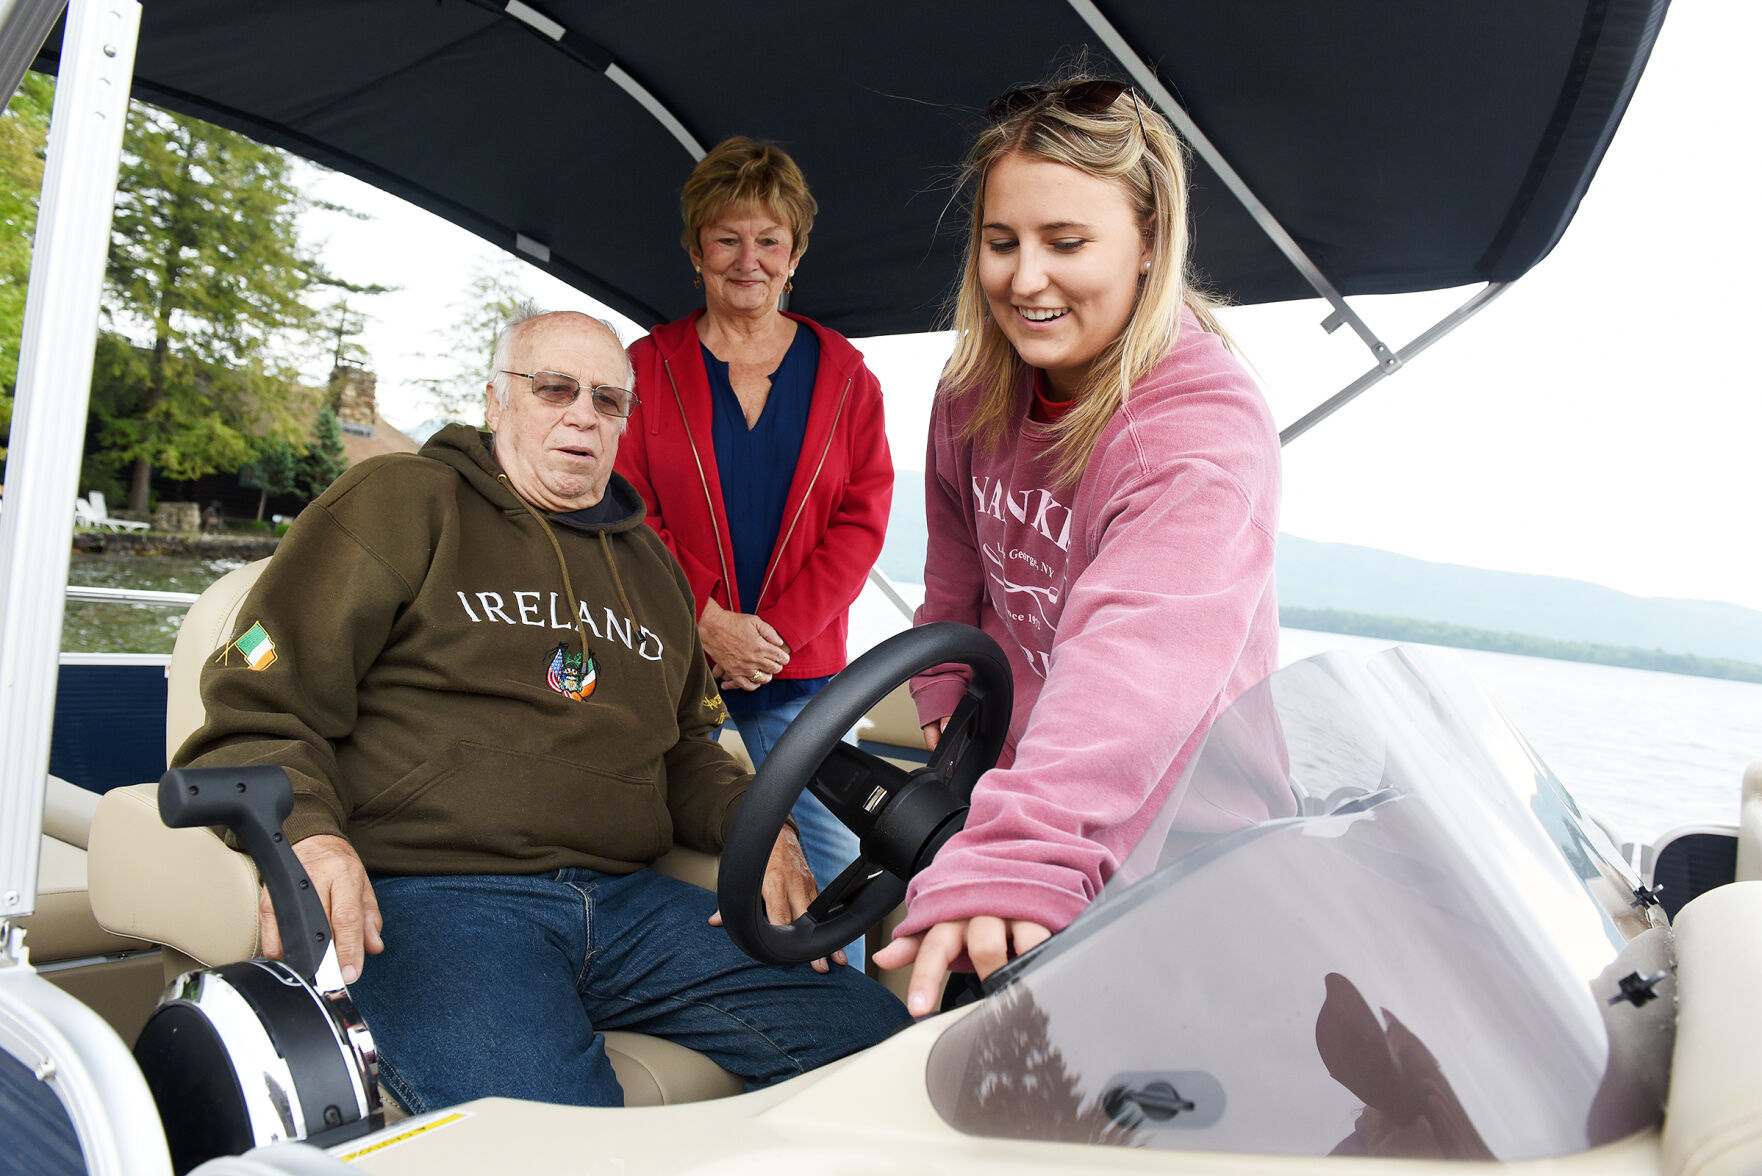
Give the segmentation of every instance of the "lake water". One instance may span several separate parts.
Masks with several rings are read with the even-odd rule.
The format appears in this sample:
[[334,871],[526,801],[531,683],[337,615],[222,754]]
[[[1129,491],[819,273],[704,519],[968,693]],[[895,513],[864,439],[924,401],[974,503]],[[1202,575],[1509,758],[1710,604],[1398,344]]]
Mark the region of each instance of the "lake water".
[[[171,653],[181,615],[181,608],[70,602],[65,613],[61,648],[65,652],[108,652]],[[71,558],[69,583],[80,586],[199,593],[221,575],[247,561],[217,560],[173,556],[101,555],[75,551]]]
[[[1728,824],[1736,822],[1740,780],[1746,763],[1762,759],[1762,685],[1473,650],[1453,650],[1584,807],[1604,817],[1630,839],[1647,841],[1676,826],[1699,823]],[[64,651],[170,653],[180,613],[175,609],[70,603],[64,628]],[[70,580],[75,584],[197,592],[239,562],[155,556],[114,557],[74,554]],[[1283,664],[1334,648],[1368,655],[1395,643],[1379,639],[1287,629],[1280,640]],[[896,611],[870,589],[852,612],[852,654],[904,625]],[[899,586],[914,604],[922,590],[914,585]]]

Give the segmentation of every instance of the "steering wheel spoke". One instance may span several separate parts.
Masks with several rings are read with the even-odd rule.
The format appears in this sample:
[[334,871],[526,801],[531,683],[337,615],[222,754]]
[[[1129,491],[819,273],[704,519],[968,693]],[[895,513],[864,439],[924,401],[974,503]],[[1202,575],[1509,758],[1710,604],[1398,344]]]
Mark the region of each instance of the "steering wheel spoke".
[[845,868],[809,906],[805,916],[818,924],[843,913],[852,898],[859,894],[871,883],[888,875],[885,869],[868,861],[866,857],[860,855]]
[[927,765],[930,770],[963,801],[970,800],[972,789],[979,775],[991,765],[987,763],[974,772],[970,757],[976,748],[982,711],[981,701],[971,694],[964,696],[945,725],[941,738]]

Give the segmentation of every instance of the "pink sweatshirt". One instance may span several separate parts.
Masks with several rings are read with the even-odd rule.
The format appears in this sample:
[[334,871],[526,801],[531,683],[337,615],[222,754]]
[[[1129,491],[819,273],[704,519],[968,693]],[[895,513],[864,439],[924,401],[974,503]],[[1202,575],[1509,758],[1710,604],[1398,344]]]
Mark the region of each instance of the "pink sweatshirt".
[[[1220,709],[1276,668],[1275,540],[1280,489],[1279,444],[1270,413],[1255,384],[1219,341],[1185,312],[1176,347],[1125,399],[1075,485],[1057,486],[1049,474],[1050,428],[1028,420],[1029,379],[1018,386],[1014,444],[989,454],[958,437],[973,400],[937,397],[928,434],[926,596],[916,621],[953,620],[979,626],[1001,644],[1011,662],[1016,693],[1010,733],[998,766],[979,780],[966,826],[909,887],[910,914],[895,934],[914,934],[939,922],[983,915],[1025,919],[1061,930],[1091,902],[1161,809]],[[1224,831],[1291,811],[1291,798],[1244,793],[1181,796],[1173,827],[1193,831]],[[918,677],[911,685],[922,723],[948,716],[963,692],[964,674],[944,673]]]

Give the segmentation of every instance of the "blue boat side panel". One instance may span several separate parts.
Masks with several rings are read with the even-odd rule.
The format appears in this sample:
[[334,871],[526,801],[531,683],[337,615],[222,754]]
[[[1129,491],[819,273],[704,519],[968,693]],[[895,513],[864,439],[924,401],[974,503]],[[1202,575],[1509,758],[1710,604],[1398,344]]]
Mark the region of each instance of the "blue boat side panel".
[[160,778],[167,766],[164,745],[168,686],[163,665],[62,665],[59,674],[49,772],[95,792]]
[[6,1124],[6,1144],[0,1151],[0,1176],[79,1176],[87,1171],[74,1127],[55,1092],[45,1083],[37,1080],[28,1068],[9,1055],[0,1052],[0,1123]]

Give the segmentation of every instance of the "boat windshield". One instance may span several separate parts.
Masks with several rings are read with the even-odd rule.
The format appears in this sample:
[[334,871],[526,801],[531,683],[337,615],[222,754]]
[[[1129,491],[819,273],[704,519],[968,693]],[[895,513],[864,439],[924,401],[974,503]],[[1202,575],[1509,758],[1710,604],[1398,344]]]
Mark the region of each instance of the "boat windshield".
[[[986,1000],[939,1039],[928,1062],[928,1092],[944,1119],[968,1134],[1187,1150],[1520,1160],[1572,1153],[1649,1128],[1660,1121],[1674,1031],[1673,959],[1665,920],[1615,850],[1451,654],[1399,647],[1368,660],[1332,653],[1283,668],[1221,714],[1157,824],[1091,907],[1068,928],[991,979]],[[1184,795],[1221,795],[1231,783],[1265,796],[1274,785],[1290,789],[1296,814],[1220,835],[1184,832],[1176,802]]]

